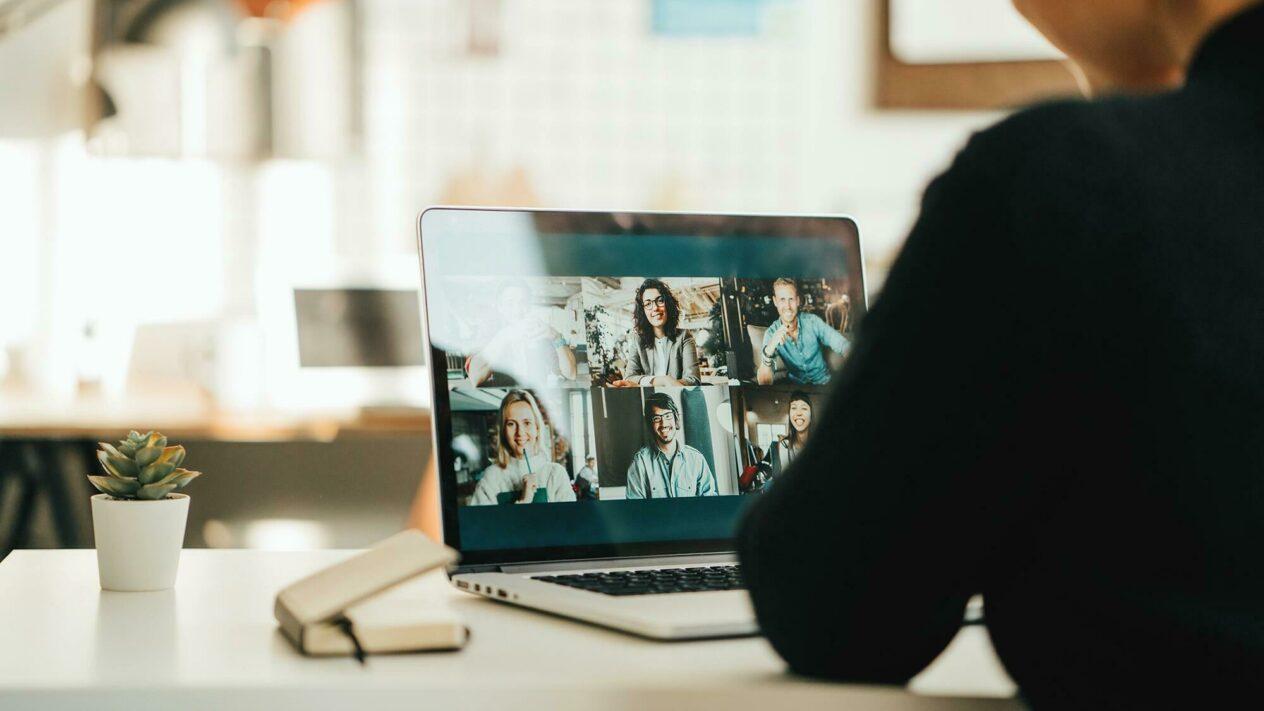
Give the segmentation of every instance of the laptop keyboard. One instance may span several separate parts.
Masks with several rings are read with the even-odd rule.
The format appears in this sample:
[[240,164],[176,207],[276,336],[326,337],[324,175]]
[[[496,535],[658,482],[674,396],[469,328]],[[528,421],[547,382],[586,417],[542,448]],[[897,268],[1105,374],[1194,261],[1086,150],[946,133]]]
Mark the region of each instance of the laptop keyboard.
[[615,596],[735,590],[744,588],[738,564],[705,567],[671,568],[647,570],[612,571],[566,575],[533,576],[533,579]]

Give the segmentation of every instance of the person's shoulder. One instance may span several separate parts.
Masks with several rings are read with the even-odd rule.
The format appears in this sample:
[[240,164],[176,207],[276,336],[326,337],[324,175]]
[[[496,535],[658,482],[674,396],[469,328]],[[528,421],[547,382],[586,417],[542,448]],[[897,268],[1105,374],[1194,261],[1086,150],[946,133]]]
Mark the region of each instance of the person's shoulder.
[[1007,181],[1015,177],[1039,177],[1045,180],[1101,175],[1100,166],[1114,162],[1130,162],[1142,149],[1143,137],[1151,132],[1150,123],[1163,120],[1178,97],[1171,93],[1149,97],[1114,97],[1094,100],[1068,99],[1044,102],[1019,111],[993,125],[974,134],[958,155],[953,168],[963,171],[988,172]]
[[701,451],[687,444],[681,443],[680,448],[681,453],[688,457],[693,457],[705,459],[705,458]]
[[802,322],[804,322],[814,328],[823,326],[827,326],[826,322],[819,316],[813,313],[807,312],[801,312],[799,316]]
[[[1063,265],[1081,264],[1119,247],[1136,205],[1146,204],[1140,180],[1155,149],[1148,138],[1157,130],[1147,125],[1147,120],[1166,121],[1171,114],[1172,96],[1051,101],[1022,110],[973,135],[946,171],[930,184],[923,197],[923,214],[948,216],[953,249],[972,250],[981,269],[1016,260],[1056,272]],[[976,230],[959,229],[963,215],[980,220]]]
[[490,464],[483,470],[481,480],[494,480],[506,477],[509,474],[507,468],[503,467],[494,462]]

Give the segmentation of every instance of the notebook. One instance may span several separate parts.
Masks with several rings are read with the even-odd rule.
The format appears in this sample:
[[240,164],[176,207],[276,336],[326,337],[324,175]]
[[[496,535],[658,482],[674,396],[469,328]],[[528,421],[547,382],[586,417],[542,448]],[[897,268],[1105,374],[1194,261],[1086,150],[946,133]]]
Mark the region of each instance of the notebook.
[[468,636],[464,624],[437,601],[419,597],[415,589],[401,584],[423,573],[453,564],[458,557],[455,551],[432,541],[418,531],[408,530],[394,535],[363,552],[293,583],[278,593],[273,612],[285,636],[306,654],[321,655],[358,653],[365,654],[460,648]]

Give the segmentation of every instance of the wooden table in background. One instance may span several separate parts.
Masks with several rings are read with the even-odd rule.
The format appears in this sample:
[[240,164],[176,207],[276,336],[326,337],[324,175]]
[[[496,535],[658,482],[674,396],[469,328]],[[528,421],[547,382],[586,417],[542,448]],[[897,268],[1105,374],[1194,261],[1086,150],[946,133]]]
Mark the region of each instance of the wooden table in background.
[[430,436],[430,411],[416,408],[349,408],[345,410],[296,413],[264,409],[235,411],[217,407],[201,388],[183,383],[164,383],[134,388],[114,399],[97,392],[74,397],[56,397],[30,389],[0,387],[0,513],[9,509],[7,498],[16,500],[13,514],[0,524],[0,559],[13,549],[25,547],[30,539],[31,524],[39,498],[46,498],[59,544],[63,547],[91,546],[90,534],[74,514],[75,506],[93,493],[82,473],[96,469],[93,459],[97,441],[121,440],[129,430],[160,430],[174,442],[205,440],[228,442],[329,442],[353,438],[396,437],[403,435]]

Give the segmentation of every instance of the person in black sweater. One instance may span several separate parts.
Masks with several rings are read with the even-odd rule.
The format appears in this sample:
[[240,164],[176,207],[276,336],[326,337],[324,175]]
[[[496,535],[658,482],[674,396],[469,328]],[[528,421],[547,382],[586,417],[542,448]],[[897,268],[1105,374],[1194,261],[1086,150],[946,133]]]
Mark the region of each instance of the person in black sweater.
[[1074,59],[1092,84],[1136,91],[1098,100],[1055,103],[1023,111],[976,135],[926,191],[920,216],[834,383],[814,436],[781,480],[753,502],[737,533],[740,559],[762,631],[795,673],[849,681],[903,684],[933,660],[957,633],[968,597],[984,595],[986,624],[1000,658],[1028,701],[1037,707],[1166,706],[1264,687],[1264,5],[1242,0],[1018,0],[1019,9]]

